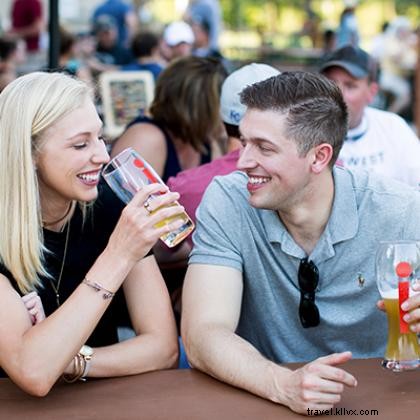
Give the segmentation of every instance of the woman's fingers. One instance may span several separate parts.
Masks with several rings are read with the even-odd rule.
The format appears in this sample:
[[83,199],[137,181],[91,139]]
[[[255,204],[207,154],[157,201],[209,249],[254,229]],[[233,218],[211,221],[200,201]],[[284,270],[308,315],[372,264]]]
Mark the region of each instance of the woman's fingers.
[[23,303],[24,303],[29,315],[30,315],[31,321],[33,325],[38,323],[45,319],[45,313],[43,307],[42,302],[40,298],[36,292],[32,292],[23,296],[22,299]]
[[25,303],[29,301],[38,296],[37,294],[38,293],[34,291],[32,292],[31,292],[23,296],[22,297],[22,301]]

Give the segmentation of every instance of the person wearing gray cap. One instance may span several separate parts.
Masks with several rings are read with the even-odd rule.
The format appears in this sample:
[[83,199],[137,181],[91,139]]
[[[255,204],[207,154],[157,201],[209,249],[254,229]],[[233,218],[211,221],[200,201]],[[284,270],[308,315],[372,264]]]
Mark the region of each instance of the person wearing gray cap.
[[382,176],[390,177],[416,187],[420,185],[420,142],[413,131],[402,118],[395,114],[377,109],[368,106],[373,100],[378,90],[377,76],[378,70],[376,62],[363,49],[348,45],[331,53],[320,66],[320,72],[332,80],[340,87],[349,112],[349,129],[339,156],[339,162],[350,169],[362,169],[374,172]]
[[[339,402],[345,388],[357,386],[357,379],[344,368],[350,358],[381,357],[385,351],[387,331],[385,315],[376,306],[384,307],[375,282],[375,250],[380,240],[394,240],[420,237],[420,193],[401,183],[347,170],[334,165],[347,131],[347,109],[339,88],[323,75],[306,72],[284,72],[245,88],[241,93],[241,102],[248,108],[240,122],[241,152],[237,164],[238,171],[214,179],[207,188],[196,214],[196,229],[183,289],[181,327],[182,337],[190,365],[218,379],[304,414],[309,414],[311,410],[329,410]],[[420,332],[420,293],[406,300],[412,332]],[[280,365],[293,362],[304,363],[297,368]],[[415,284],[412,291],[420,291],[420,284]]]

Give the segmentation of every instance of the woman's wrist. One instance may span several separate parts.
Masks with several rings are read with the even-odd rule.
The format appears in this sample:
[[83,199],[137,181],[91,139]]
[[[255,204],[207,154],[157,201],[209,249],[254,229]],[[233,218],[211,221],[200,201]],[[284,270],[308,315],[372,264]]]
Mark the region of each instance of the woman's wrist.
[[98,257],[94,264],[86,275],[87,278],[92,282],[96,282],[106,289],[115,292],[120,286],[132,268],[134,264],[126,258],[120,257],[116,258],[114,254],[105,249],[103,253]]

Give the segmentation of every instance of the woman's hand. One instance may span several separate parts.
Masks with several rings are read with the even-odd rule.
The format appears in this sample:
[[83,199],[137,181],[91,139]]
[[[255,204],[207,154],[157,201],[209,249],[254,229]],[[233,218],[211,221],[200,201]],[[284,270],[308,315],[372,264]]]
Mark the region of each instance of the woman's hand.
[[39,323],[45,319],[45,314],[41,299],[36,292],[32,292],[22,296],[22,301],[24,302],[25,306],[28,311],[32,324],[35,325]]
[[[179,194],[175,192],[169,192],[165,185],[157,184],[152,184],[142,188],[127,205],[122,212],[119,220],[111,236],[107,247],[108,251],[112,251],[122,258],[127,258],[133,263],[138,261],[143,258],[162,235],[170,232],[182,226],[184,222],[180,219],[169,221],[164,220],[180,214],[184,211],[184,207],[175,202],[179,198]],[[158,223],[164,222],[161,227]]]
[[410,324],[410,330],[415,333],[420,333],[420,280],[418,279],[413,282],[411,286],[413,291],[416,293],[404,302],[401,306],[402,310],[407,311],[403,318],[406,322]]
[[[401,306],[403,310],[407,312],[404,316],[403,320],[410,324],[410,328],[412,332],[416,333],[420,333],[420,280],[418,279],[412,283],[411,287],[415,294],[405,301]],[[386,311],[384,301],[381,300],[376,303],[379,310]]]

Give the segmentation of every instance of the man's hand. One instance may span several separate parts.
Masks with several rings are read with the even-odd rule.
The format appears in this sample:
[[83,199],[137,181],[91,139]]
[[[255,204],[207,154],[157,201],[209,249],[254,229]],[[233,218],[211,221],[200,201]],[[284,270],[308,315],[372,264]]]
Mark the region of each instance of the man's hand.
[[45,315],[41,299],[36,292],[32,292],[21,297],[28,311],[32,324],[35,325],[39,323],[45,319]]
[[321,357],[292,372],[286,379],[283,386],[284,401],[280,401],[289,407],[294,411],[303,414],[308,414],[308,409],[313,410],[326,410],[330,409],[339,402],[344,389],[344,385],[351,387],[355,387],[357,383],[356,379],[351,375],[342,369],[335,366],[349,361],[352,356],[351,352],[343,352]]

